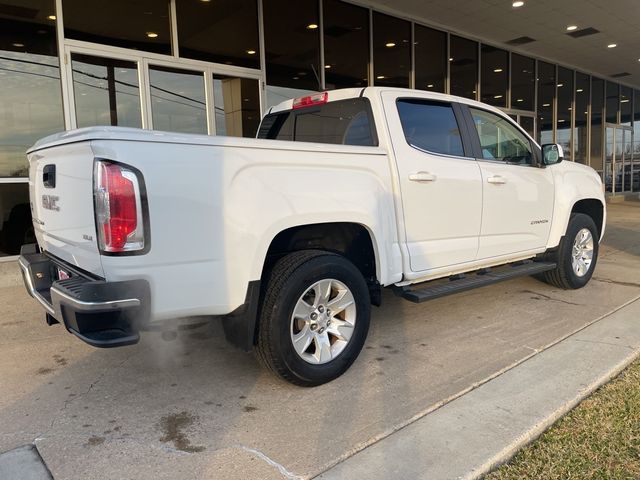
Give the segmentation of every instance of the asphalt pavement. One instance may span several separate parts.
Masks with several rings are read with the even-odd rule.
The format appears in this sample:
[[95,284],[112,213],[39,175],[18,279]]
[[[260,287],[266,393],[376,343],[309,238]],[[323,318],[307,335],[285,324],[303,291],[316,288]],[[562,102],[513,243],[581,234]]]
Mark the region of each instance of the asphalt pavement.
[[[26,294],[23,287],[0,282],[0,453],[34,444],[54,479],[179,478],[261,479],[310,478],[323,474],[328,478],[350,478],[346,465],[392,442],[438,415],[460,402],[482,392],[576,337],[569,337],[592,323],[594,328],[640,294],[640,201],[610,205],[607,232],[593,281],[581,291],[562,291],[528,277],[416,305],[385,292],[383,307],[374,309],[371,330],[362,354],[350,370],[338,380],[314,389],[303,389],[278,381],[261,369],[254,358],[226,344],[218,322],[197,330],[181,332],[176,341],[164,341],[158,333],[146,333],[138,345],[102,351],[84,344],[58,326],[46,326],[41,308]],[[451,458],[467,454],[454,429],[437,441],[459,447],[447,451]],[[597,364],[610,373],[622,364],[618,360],[615,365]],[[526,376],[519,376],[523,389],[528,387]],[[384,459],[391,469],[392,456]],[[558,401],[568,404],[558,391]],[[451,463],[445,454],[438,460]]]

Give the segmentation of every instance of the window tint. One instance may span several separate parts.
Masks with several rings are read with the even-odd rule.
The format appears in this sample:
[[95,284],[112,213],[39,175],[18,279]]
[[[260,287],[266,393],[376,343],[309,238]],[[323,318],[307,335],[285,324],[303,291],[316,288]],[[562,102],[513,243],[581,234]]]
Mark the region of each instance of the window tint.
[[319,107],[314,107],[268,115],[263,119],[257,138],[351,145],[370,146],[377,146],[377,139],[370,111],[368,100],[361,98],[331,102]]
[[413,146],[430,152],[456,156],[464,156],[462,140],[456,119],[451,104],[437,103],[412,99],[405,99],[397,101],[397,106],[405,137],[408,143]]
[[497,115],[482,110],[470,109],[479,136],[482,153],[482,158],[490,160],[498,160],[511,163],[528,164],[532,164],[532,154],[530,141],[513,125],[505,119]]

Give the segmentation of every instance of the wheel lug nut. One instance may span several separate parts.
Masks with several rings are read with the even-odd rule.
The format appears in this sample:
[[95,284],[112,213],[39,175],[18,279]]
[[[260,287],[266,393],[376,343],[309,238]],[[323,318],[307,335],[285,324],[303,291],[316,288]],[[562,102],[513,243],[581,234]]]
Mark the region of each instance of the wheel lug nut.
[[316,320],[318,316],[315,312],[310,315],[311,320]]
[[317,324],[313,323],[315,324],[311,324],[310,327],[312,331],[318,330],[316,329],[318,328]]
[[324,308],[321,304],[318,308],[318,310],[321,314],[322,313],[324,312]]

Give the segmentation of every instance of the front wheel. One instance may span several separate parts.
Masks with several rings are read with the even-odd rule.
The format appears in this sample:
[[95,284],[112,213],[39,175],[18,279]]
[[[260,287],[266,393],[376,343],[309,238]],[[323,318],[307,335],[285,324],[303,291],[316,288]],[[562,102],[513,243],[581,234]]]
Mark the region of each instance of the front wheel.
[[256,352],[262,363],[278,376],[292,383],[303,386],[316,386],[332,380],[344,373],[356,359],[362,348],[368,331],[370,315],[370,299],[367,285],[361,273],[350,261],[339,255],[321,251],[301,251],[289,254],[277,262],[272,270],[267,283],[260,319]]
[[541,274],[541,280],[554,286],[565,289],[576,289],[581,288],[587,284],[592,276],[596,265],[599,249],[597,228],[592,218],[584,214],[572,214],[565,234],[557,250],[551,259],[557,263],[556,269]]

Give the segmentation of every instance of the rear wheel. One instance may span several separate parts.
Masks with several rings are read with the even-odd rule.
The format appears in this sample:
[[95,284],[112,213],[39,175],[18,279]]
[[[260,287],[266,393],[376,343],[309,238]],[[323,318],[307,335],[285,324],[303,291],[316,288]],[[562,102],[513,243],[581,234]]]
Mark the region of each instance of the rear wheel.
[[350,262],[342,256],[322,251],[303,251],[290,254],[278,261],[271,272],[267,285],[261,313],[256,351],[260,361],[279,377],[297,385],[312,386],[323,384],[339,376],[347,370],[360,353],[368,331],[370,312],[370,300],[367,285],[360,271]]
[[591,278],[596,265],[599,249],[597,228],[592,218],[584,214],[572,214],[565,234],[557,250],[550,259],[558,264],[556,269],[541,274],[539,278],[547,283],[563,289],[576,289],[581,288],[587,284]]

